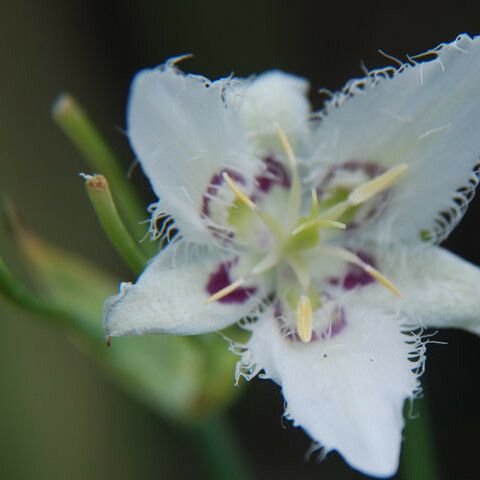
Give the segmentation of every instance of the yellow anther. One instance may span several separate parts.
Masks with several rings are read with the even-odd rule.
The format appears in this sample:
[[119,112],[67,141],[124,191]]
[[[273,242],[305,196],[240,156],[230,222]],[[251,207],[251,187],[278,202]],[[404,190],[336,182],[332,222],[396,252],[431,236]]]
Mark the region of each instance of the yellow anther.
[[298,301],[297,306],[297,327],[298,335],[302,342],[307,343],[311,342],[312,334],[312,308],[311,303],[309,297],[305,295],[301,295]]
[[211,303],[215,301],[219,300],[228,295],[237,289],[241,286],[242,286],[245,281],[245,279],[244,278],[240,278],[226,287],[220,290],[207,299],[204,303],[207,304]]
[[293,171],[296,171],[297,164],[295,155],[294,154],[293,149],[285,133],[278,124],[276,128],[277,129],[277,133],[280,139],[281,145],[284,150],[290,165]]
[[226,172],[223,172],[223,177],[232,191],[239,200],[250,209],[257,214],[260,218],[270,230],[275,237],[279,240],[283,239],[284,235],[283,229],[279,222],[271,215],[258,209],[254,202],[245,194],[231,178]]
[[312,227],[322,227],[331,228],[346,229],[347,225],[343,223],[337,221],[325,219],[318,218],[304,222],[292,231],[291,235],[294,236]]
[[223,172],[223,177],[232,191],[239,200],[252,210],[256,210],[256,206],[252,200],[242,191],[240,189],[236,183],[232,179],[227,172]]
[[348,197],[348,201],[350,205],[355,206],[365,202],[374,196],[390,187],[397,182],[400,176],[404,174],[408,167],[407,163],[401,163],[382,174],[363,184],[358,187],[351,192]]
[[[287,210],[285,215],[286,219],[295,219],[299,217],[301,206],[301,185],[298,173],[296,158],[291,145],[288,140],[287,136],[283,130],[277,125],[277,132],[279,136],[280,142],[289,162],[291,171],[291,183],[289,196]],[[288,224],[288,230],[294,225]]]
[[381,284],[389,290],[396,296],[401,297],[401,293],[397,287],[393,283],[377,270],[368,264],[364,264],[363,269],[370,275]]

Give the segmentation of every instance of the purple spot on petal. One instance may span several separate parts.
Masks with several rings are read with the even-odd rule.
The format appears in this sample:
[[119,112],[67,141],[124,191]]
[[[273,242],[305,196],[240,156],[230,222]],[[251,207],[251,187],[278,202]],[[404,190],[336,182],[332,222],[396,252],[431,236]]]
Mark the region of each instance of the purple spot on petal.
[[337,286],[340,285],[340,278],[336,277],[331,277],[327,280],[329,284],[333,286]]
[[[369,274],[362,270],[357,267],[353,267],[352,270],[345,275],[342,286],[345,290],[351,290],[355,288],[362,287],[374,282],[374,280]],[[357,268],[359,271],[353,271],[353,268]]]
[[245,180],[241,175],[234,171],[230,169],[225,169],[221,171],[214,174],[211,178],[208,185],[206,190],[202,198],[202,207],[201,211],[204,216],[209,217],[210,215],[210,203],[212,199],[211,197],[215,197],[217,195],[220,188],[225,181],[223,177],[224,172],[228,174],[234,181],[238,183],[245,184]]
[[[231,284],[232,282],[230,275],[231,268],[237,263],[238,258],[233,260],[221,263],[218,267],[210,276],[206,286],[206,291],[211,295],[213,295],[224,288]],[[226,304],[230,304],[234,303],[239,304],[245,303],[250,297],[252,295],[256,293],[257,289],[256,287],[240,287],[231,293],[218,300],[219,303]]]
[[263,159],[265,165],[265,169],[263,173],[255,177],[259,190],[263,193],[268,193],[274,185],[281,186],[288,189],[291,184],[290,177],[282,164],[271,155]]
[[[345,274],[342,278],[332,277],[328,279],[328,283],[333,286],[340,286],[346,290],[351,290],[356,288],[363,287],[375,282],[374,278],[357,265],[349,264]],[[355,253],[361,260],[375,268],[376,263],[373,257],[364,252],[359,251]]]

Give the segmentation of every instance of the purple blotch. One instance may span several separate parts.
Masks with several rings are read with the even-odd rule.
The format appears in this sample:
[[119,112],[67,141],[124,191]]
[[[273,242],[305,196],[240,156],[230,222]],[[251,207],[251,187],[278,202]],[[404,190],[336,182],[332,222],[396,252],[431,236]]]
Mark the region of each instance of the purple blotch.
[[[346,290],[351,290],[359,287],[363,287],[375,282],[374,278],[357,265],[352,264],[348,264],[347,272],[345,274],[342,278],[334,277],[328,280],[329,284],[333,286],[340,286]],[[364,252],[359,251],[355,253],[361,260],[375,268],[376,263],[373,257]]]
[[273,186],[277,185],[289,189],[291,184],[290,177],[282,164],[271,155],[269,155],[263,159],[265,166],[265,172],[255,177],[256,182],[260,191],[267,194]]
[[202,200],[202,207],[201,211],[203,215],[209,217],[210,215],[210,204],[211,198],[216,196],[220,187],[225,181],[223,177],[224,172],[228,174],[234,181],[238,183],[245,184],[245,181],[242,175],[230,169],[225,169],[216,173],[212,176],[208,185],[206,191],[203,195]]
[[[211,295],[213,295],[224,288],[231,284],[232,282],[230,275],[231,268],[237,263],[238,259],[220,263],[218,267],[210,276],[206,286],[206,291]],[[234,291],[218,300],[219,303],[226,304],[233,304],[231,303],[241,304],[246,302],[250,296],[256,293],[257,289],[256,287],[239,287]]]

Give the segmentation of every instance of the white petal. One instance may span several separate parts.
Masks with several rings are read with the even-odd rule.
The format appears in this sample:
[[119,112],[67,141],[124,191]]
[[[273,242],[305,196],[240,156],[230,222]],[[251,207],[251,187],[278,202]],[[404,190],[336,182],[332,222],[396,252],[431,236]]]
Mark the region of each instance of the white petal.
[[305,79],[279,71],[269,71],[255,78],[252,83],[246,85],[241,89],[237,89],[238,104],[244,125],[255,143],[264,150],[272,148],[278,151],[280,145],[277,130],[279,126],[284,131],[295,149],[301,148],[300,144],[306,141],[309,131],[308,121],[310,106],[306,97],[309,87],[308,83]]
[[[384,252],[384,258],[380,260],[380,268],[395,284],[402,291],[404,313],[410,318],[412,325],[416,322],[426,326],[437,328],[462,328],[480,335],[480,268],[468,262],[448,251],[438,247],[419,248],[404,251],[390,252]],[[377,301],[382,302],[380,296],[385,297],[383,293],[377,292]]]
[[301,427],[327,450],[337,450],[353,468],[370,475],[384,477],[393,475],[397,469],[404,422],[402,412],[404,400],[413,396],[418,386],[416,375],[412,370],[419,366],[420,358],[416,361],[409,360],[411,352],[420,346],[411,344],[413,338],[401,332],[398,319],[392,314],[352,304],[344,306],[346,314],[346,327],[334,337],[327,339],[318,339],[306,345],[284,337],[277,322],[271,318],[273,312],[267,312],[261,320],[252,326],[253,331],[247,352],[243,354],[243,368],[254,370],[264,369],[267,376],[280,385],[287,404],[286,412],[296,425]]
[[209,242],[212,238],[202,219],[202,208],[203,196],[213,176],[225,168],[241,172],[246,180],[252,176],[255,166],[247,147],[246,137],[236,111],[227,108],[222,100],[221,82],[212,83],[198,76],[185,75],[168,64],[159,68],[141,71],[136,75],[131,88],[127,118],[128,136],[142,166],[161,202],[161,209],[169,213],[174,217],[183,236],[193,237],[198,242]]
[[[158,254],[134,285],[123,284],[120,293],[106,301],[104,312],[104,324],[107,336],[138,335],[153,333],[163,333],[185,335],[204,333],[221,329],[235,322],[247,314],[254,308],[265,293],[265,285],[254,282],[246,282],[245,289],[241,292],[245,296],[244,300],[231,303],[222,302],[204,303],[214,292],[209,292],[207,286],[213,275],[229,259],[210,249],[203,249],[193,252],[188,252],[188,245],[181,242]],[[232,269],[232,281],[237,279]]]
[[[387,168],[405,162],[410,166],[401,181],[393,188],[388,209],[382,216],[377,229],[369,229],[370,236],[387,241],[408,239],[417,240],[422,230],[433,230],[433,239],[438,241],[445,237],[460,218],[474,188],[478,182],[478,174],[471,172],[479,161],[480,145],[480,37],[471,38],[464,34],[455,41],[441,46],[427,55],[431,60],[423,61],[423,56],[416,57],[415,64],[404,64],[393,73],[393,69],[372,71],[368,77],[352,81],[341,93],[336,95],[328,104],[325,117],[318,131],[318,149],[312,160],[324,165],[341,164],[347,162],[371,162]],[[449,211],[451,219],[445,220],[438,216],[441,211]],[[468,190],[457,194],[457,189],[466,185]],[[316,177],[321,178],[322,173],[318,172]]]

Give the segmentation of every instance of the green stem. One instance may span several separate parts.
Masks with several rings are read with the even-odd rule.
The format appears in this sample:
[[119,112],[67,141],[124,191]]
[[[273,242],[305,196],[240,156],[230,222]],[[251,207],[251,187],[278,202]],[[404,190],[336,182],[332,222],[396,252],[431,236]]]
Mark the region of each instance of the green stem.
[[[53,118],[62,130],[79,150],[95,173],[100,173],[106,176],[110,181],[112,190],[116,200],[129,228],[137,239],[141,240],[146,234],[146,228],[141,222],[146,216],[145,210],[131,184],[127,179],[116,157],[93,123],[82,108],[70,94],[62,94],[57,99],[52,110]],[[145,242],[144,247],[151,256],[155,253],[155,247],[149,242]]]
[[429,409],[426,398],[416,401],[416,407],[420,413],[416,418],[408,419],[404,433],[405,440],[403,446],[401,469],[401,477],[405,480],[435,480],[439,478],[434,451],[434,443],[432,434]]
[[55,305],[49,303],[36,297],[29,292],[25,286],[14,277],[8,269],[0,256],[0,294],[2,294],[9,300],[16,305],[31,313],[36,314],[49,321],[52,326],[62,328],[70,333],[79,334],[82,336],[103,341],[103,335],[100,329],[90,324],[80,317]]
[[138,247],[138,243],[133,240],[120,217],[112,197],[107,180],[103,175],[94,175],[87,178],[85,184],[86,190],[99,220],[108,237],[119,253],[133,272],[137,275],[142,272],[145,267],[147,260]]
[[191,438],[206,473],[205,478],[212,480],[248,480],[252,477],[241,454],[239,446],[233,433],[230,426],[224,418],[219,416],[215,417],[210,417],[196,424],[192,429],[190,433]]

